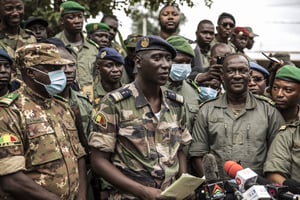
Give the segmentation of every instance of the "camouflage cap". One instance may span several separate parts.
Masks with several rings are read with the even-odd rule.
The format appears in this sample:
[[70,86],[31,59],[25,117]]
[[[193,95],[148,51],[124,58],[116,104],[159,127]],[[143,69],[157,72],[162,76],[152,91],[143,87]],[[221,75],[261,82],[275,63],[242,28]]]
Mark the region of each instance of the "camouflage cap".
[[125,46],[128,48],[135,48],[136,46],[137,41],[142,37],[143,37],[143,35],[135,33],[132,33],[131,35],[130,33],[124,41]]
[[85,10],[85,8],[83,6],[76,2],[72,1],[65,1],[67,2],[63,2],[60,6],[60,11],[61,15],[67,14],[69,13],[80,12],[84,12]]
[[102,23],[90,23],[85,26],[87,33],[91,33],[97,31],[109,32],[110,31],[110,27],[106,24]]
[[38,65],[64,65],[72,63],[72,61],[65,59],[61,58],[61,57],[58,50],[56,46],[52,44],[42,43],[36,43],[34,44],[30,44],[23,46],[16,50],[16,60],[17,64],[20,69],[32,67]]

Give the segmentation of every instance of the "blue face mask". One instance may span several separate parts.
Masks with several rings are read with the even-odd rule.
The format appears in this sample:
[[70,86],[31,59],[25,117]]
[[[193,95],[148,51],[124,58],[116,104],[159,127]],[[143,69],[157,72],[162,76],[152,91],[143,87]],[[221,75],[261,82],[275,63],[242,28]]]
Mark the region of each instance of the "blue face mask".
[[171,70],[169,76],[173,81],[182,81],[186,79],[188,77],[192,70],[191,69],[191,64],[172,64]]
[[48,76],[50,80],[50,84],[48,85],[46,85],[34,79],[34,81],[38,83],[39,84],[43,85],[48,93],[52,96],[60,93],[65,89],[67,81],[66,78],[65,74],[63,70],[57,70],[46,73],[42,71],[35,68],[31,68],[33,69]]
[[200,85],[199,89],[200,87],[200,92],[199,96],[202,101],[204,101],[215,98],[217,96],[218,92],[218,91],[209,87],[201,87]]

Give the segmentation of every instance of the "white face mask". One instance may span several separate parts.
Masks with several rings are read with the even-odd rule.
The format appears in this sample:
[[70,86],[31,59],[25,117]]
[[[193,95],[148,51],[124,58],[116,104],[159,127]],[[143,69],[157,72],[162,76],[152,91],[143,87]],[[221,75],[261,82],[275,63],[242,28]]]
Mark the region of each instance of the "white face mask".
[[182,81],[186,79],[188,77],[192,70],[191,68],[191,64],[178,64],[174,63],[176,64],[172,64],[171,69],[169,76],[173,81]]
[[57,70],[46,73],[42,71],[35,68],[31,68],[33,69],[37,71],[38,71],[43,74],[48,75],[50,82],[50,84],[48,85],[46,85],[34,79],[35,82],[39,84],[44,86],[48,93],[52,96],[60,93],[65,89],[67,81],[66,78],[65,74],[63,70]]

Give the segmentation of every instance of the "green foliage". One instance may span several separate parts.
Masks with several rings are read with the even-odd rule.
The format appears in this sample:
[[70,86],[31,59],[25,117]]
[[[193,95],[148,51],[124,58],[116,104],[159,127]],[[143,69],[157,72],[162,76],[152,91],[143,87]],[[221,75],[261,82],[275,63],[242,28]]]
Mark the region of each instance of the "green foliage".
[[[113,10],[123,10],[128,16],[137,17],[139,13],[135,10],[135,5],[140,4],[144,9],[149,11],[149,13],[157,11],[162,4],[169,2],[173,2],[175,0],[73,0],[83,5],[86,9],[86,18],[92,17],[95,18],[100,12],[104,14],[113,14]],[[25,5],[25,20],[30,16],[37,16],[42,17],[48,21],[50,25],[49,29],[50,33],[49,35],[51,36],[55,34],[61,30],[60,24],[60,20],[59,5],[65,0],[23,0]],[[179,5],[186,5],[190,7],[193,7],[195,0],[177,0]],[[206,6],[210,7],[213,1],[211,0],[204,0]]]

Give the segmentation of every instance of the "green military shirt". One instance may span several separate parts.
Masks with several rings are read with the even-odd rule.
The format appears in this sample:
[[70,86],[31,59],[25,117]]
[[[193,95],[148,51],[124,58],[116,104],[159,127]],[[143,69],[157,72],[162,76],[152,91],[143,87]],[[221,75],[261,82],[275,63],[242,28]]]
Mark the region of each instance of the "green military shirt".
[[[93,119],[94,126],[89,138],[89,145],[101,151],[112,153],[111,160],[114,165],[124,174],[128,177],[144,185],[152,187],[164,189],[171,184],[178,172],[179,164],[177,154],[178,150],[182,148],[190,142],[191,138],[190,134],[186,126],[185,107],[183,105],[183,97],[169,90],[162,91],[162,102],[159,119],[153,112],[147,100],[136,82],[134,82],[108,94],[101,100],[100,105]],[[137,198],[116,189],[110,194],[111,199],[135,199]]]
[[199,92],[200,92],[197,86],[192,80],[188,79],[181,82],[182,83],[174,82],[176,83],[169,82],[165,85],[167,88],[171,90],[184,97],[185,102],[187,107],[189,124],[189,130],[192,131],[192,127],[194,123],[194,120],[198,112],[199,108],[199,106],[202,102],[199,96]]
[[93,97],[92,90],[92,86],[95,74],[94,69],[94,63],[96,59],[96,57],[98,53],[98,48],[91,43],[82,35],[83,41],[81,47],[74,47],[68,40],[65,35],[64,31],[63,31],[59,33],[55,36],[55,37],[62,40],[66,46],[66,47],[70,47],[72,51],[72,54],[76,61],[76,78],[80,87],[84,94],[86,94],[91,100]]
[[226,93],[218,98],[203,103],[199,110],[198,116],[195,122],[192,133],[193,139],[189,152],[191,157],[195,156],[202,157],[209,152],[215,155],[217,162],[220,176],[222,179],[226,177],[222,167],[227,160],[241,161],[241,164],[244,168],[249,167],[257,173],[262,175],[264,164],[268,149],[279,128],[284,121],[280,113],[270,103],[255,96],[249,92],[246,99],[245,108],[238,113],[232,110],[228,105]]
[[286,178],[291,178],[299,182],[300,182],[300,124],[300,120],[291,124],[283,125],[279,130],[278,134],[273,141],[269,150],[266,161],[264,165],[264,173],[271,172],[276,172],[280,174]]
[[[78,160],[85,155],[83,148],[79,142],[73,114],[66,102],[61,101],[53,98],[47,100],[27,87],[18,90],[0,99],[0,160],[0,175],[2,176],[21,171],[48,191],[57,195],[64,200],[71,200],[75,199],[79,184]],[[1,194],[0,199],[14,199],[7,194]]]

